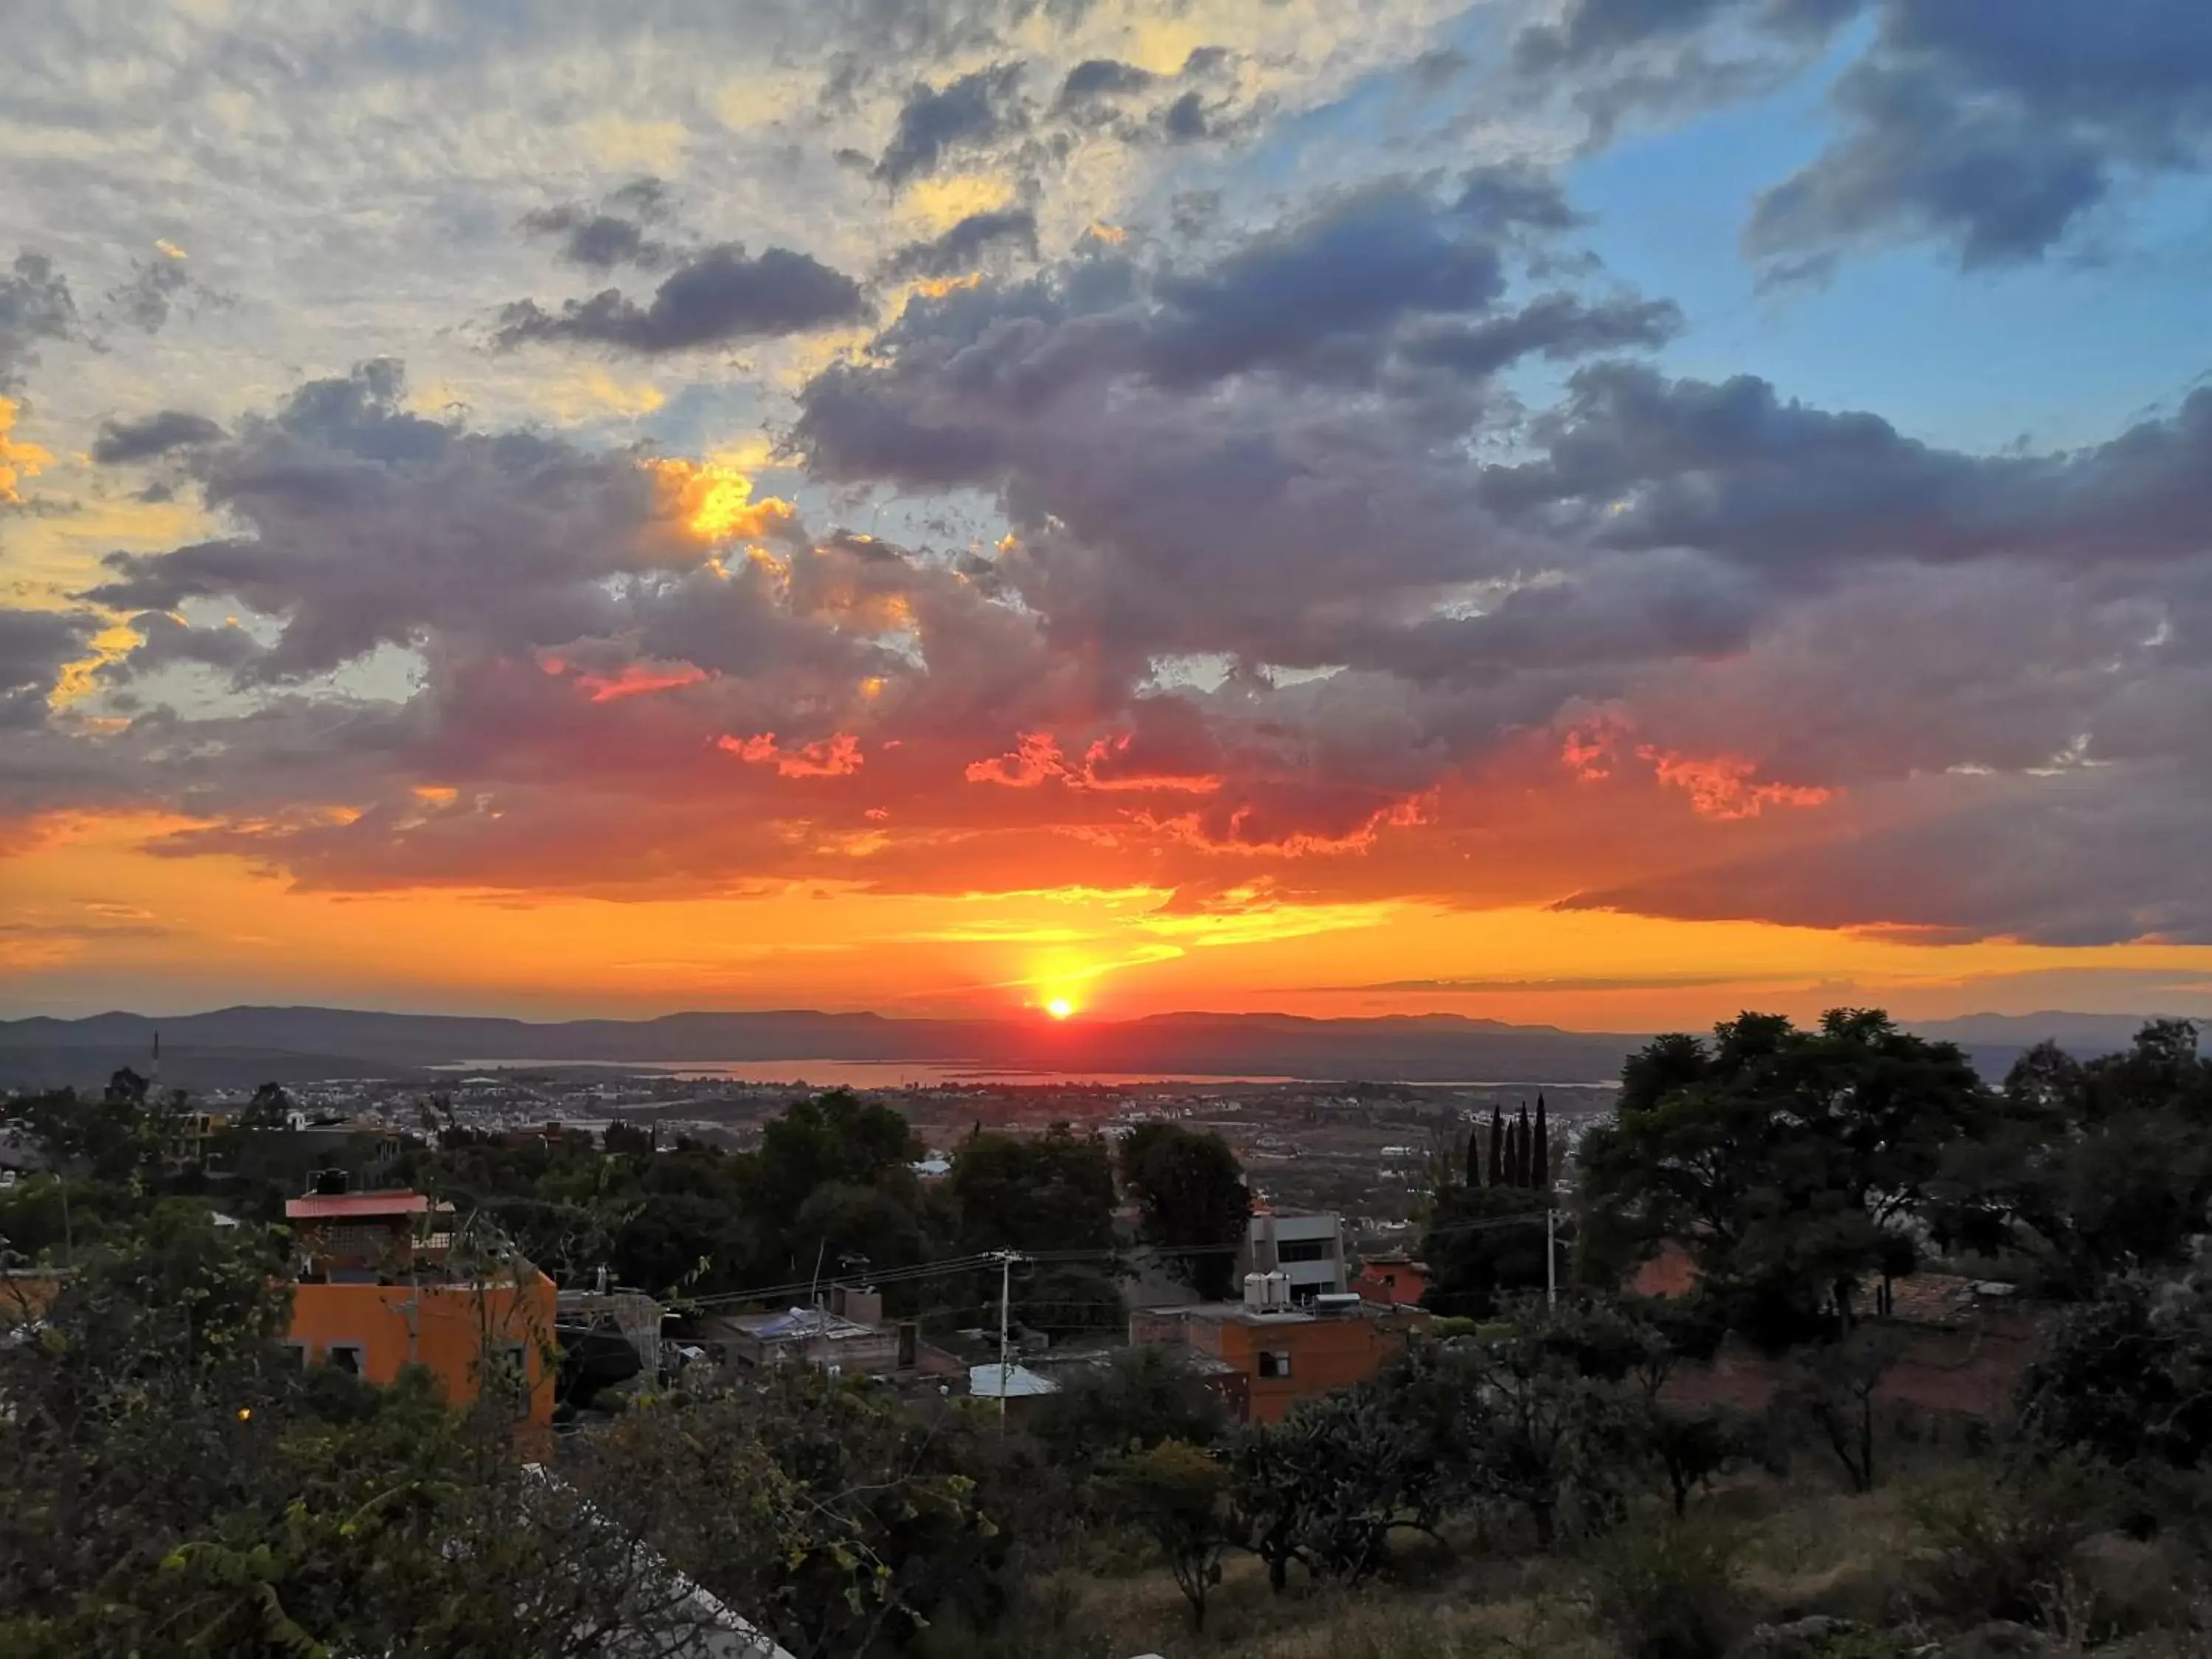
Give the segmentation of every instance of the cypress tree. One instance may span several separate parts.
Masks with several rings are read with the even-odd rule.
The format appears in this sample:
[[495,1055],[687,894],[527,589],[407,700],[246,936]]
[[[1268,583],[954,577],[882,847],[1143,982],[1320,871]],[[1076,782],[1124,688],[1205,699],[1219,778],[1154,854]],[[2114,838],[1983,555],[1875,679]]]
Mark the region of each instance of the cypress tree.
[[1514,1120],[1506,1120],[1504,1128],[1504,1164],[1498,1177],[1499,1185],[1516,1188],[1520,1184],[1519,1173],[1520,1167],[1517,1129]]
[[1520,1109],[1516,1157],[1516,1185],[1524,1188],[1531,1188],[1535,1184],[1532,1164],[1531,1127],[1525,1101]]
[[1501,1107],[1494,1103],[1492,1118],[1490,1129],[1488,1170],[1490,1185],[1496,1186],[1505,1184],[1506,1167],[1504,1159],[1504,1123]]
[[1534,1121],[1532,1147],[1532,1175],[1531,1186],[1547,1189],[1551,1184],[1550,1150],[1545,1098],[1540,1090]]
[[1480,1151],[1480,1136],[1479,1129],[1471,1129],[1468,1135],[1465,1151],[1465,1185],[1470,1188],[1478,1188],[1483,1185]]

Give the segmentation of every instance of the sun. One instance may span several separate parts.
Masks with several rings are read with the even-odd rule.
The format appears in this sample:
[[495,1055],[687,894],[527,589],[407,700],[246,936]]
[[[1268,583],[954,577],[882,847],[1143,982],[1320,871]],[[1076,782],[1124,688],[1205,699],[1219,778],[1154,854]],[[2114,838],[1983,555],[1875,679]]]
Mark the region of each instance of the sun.
[[1071,1000],[1064,996],[1054,996],[1045,1003],[1045,1011],[1055,1020],[1066,1020],[1075,1012],[1075,1006]]

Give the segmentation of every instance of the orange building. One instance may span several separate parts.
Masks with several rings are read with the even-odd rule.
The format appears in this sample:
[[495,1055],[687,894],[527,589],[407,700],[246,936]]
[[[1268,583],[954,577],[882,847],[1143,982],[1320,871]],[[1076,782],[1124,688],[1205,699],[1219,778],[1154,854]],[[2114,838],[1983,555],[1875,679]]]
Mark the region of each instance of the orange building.
[[1417,1309],[1380,1307],[1347,1296],[1322,1297],[1317,1306],[1256,1310],[1243,1304],[1212,1303],[1139,1311],[1131,1318],[1131,1342],[1175,1344],[1235,1370],[1242,1388],[1224,1392],[1231,1401],[1243,1397],[1240,1418],[1267,1424],[1280,1421],[1295,1401],[1367,1380],[1403,1349],[1410,1333],[1427,1329],[1429,1316]]
[[468,1405],[493,1390],[510,1399],[517,1419],[550,1424],[555,1392],[556,1289],[548,1278],[512,1250],[498,1244],[457,1249],[453,1233],[439,1229],[453,1209],[413,1191],[311,1194],[288,1201],[286,1209],[298,1237],[298,1257],[287,1344],[299,1350],[302,1364],[332,1364],[380,1385],[391,1383],[408,1364],[421,1364],[439,1378],[449,1402]]
[[1425,1264],[1413,1260],[1403,1251],[1393,1251],[1364,1259],[1351,1288],[1368,1302],[1388,1306],[1419,1305],[1429,1285],[1429,1272]]

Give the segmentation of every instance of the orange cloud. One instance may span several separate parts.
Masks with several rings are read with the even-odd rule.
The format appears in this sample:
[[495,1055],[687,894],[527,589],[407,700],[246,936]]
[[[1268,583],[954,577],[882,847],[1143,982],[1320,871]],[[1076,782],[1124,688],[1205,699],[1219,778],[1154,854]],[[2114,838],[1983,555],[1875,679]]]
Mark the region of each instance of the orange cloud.
[[590,691],[592,702],[599,704],[702,683],[709,677],[703,670],[687,663],[660,666],[642,663],[626,664],[614,676],[580,672],[576,684]]
[[19,483],[40,472],[53,459],[50,452],[35,444],[12,441],[10,436],[17,415],[17,404],[4,397],[0,397],[0,504],[20,505]]
[[[1695,756],[1645,743],[1632,750],[1633,757],[1650,767],[1658,783],[1686,793],[1692,811],[1701,817],[1722,822],[1758,817],[1768,806],[1810,808],[1834,799],[1835,792],[1825,787],[1756,781],[1759,763],[1739,755]],[[1630,722],[1617,714],[1603,714],[1569,729],[1562,742],[1559,760],[1580,781],[1597,781],[1609,777],[1632,728]]]
[[773,764],[780,775],[789,778],[844,776],[858,771],[865,763],[857,734],[841,733],[793,749],[781,748],[773,732],[744,738],[726,735],[718,738],[715,746],[749,763]]
[[662,458],[642,463],[654,477],[655,517],[678,524],[691,536],[708,544],[762,537],[793,521],[795,511],[791,503],[772,496],[753,501],[751,479],[734,467],[715,462],[698,463],[678,458]]
[[1638,757],[1651,764],[1660,782],[1687,793],[1693,811],[1702,817],[1727,821],[1758,817],[1766,806],[1813,807],[1832,799],[1833,792],[1823,787],[1753,781],[1757,763],[1735,756],[1695,757],[1644,745],[1636,750]]
[[1018,733],[1017,750],[993,758],[969,763],[964,771],[966,781],[1022,788],[1036,787],[1049,778],[1067,776],[1068,766],[1050,732]]

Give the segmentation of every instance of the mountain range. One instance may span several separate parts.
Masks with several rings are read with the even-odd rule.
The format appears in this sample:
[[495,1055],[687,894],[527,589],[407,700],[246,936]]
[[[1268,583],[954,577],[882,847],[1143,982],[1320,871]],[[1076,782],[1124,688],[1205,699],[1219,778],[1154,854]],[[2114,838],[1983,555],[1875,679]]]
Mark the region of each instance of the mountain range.
[[[1443,1014],[1322,1020],[1281,1014],[1170,1013],[1129,1020],[897,1019],[871,1013],[687,1012],[641,1020],[585,1019],[549,1022],[307,1007],[241,1006],[173,1018],[114,1012],[76,1019],[38,1017],[0,1022],[0,1088],[96,1084],[124,1064],[143,1070],[160,1033],[164,1081],[191,1089],[366,1076],[410,1079],[436,1066],[477,1061],[684,1063],[830,1060],[965,1066],[990,1071],[1190,1073],[1420,1082],[1483,1081],[1558,1084],[1609,1082],[1644,1035],[1571,1030]],[[2141,1022],[2138,1017],[2054,1012],[2020,1016],[1986,1014],[1914,1024],[1921,1034],[1960,1042],[1987,1076],[2000,1076],[2022,1049],[2048,1036],[2084,1056],[2124,1046]]]

